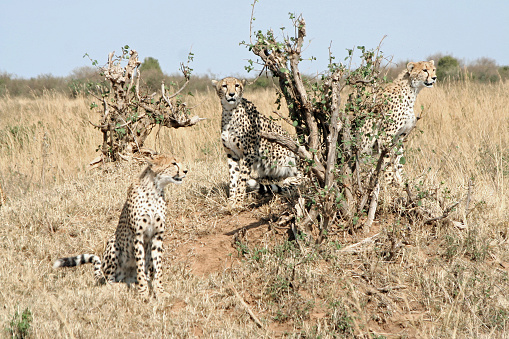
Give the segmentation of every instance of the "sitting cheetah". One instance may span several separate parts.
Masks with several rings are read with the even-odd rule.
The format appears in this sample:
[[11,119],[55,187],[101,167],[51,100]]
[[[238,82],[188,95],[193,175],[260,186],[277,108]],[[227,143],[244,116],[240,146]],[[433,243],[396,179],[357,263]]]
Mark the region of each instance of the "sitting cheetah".
[[[403,182],[402,174],[403,168],[401,161],[404,150],[403,145],[400,141],[408,135],[415,127],[417,119],[414,113],[414,105],[419,91],[425,87],[431,88],[436,81],[436,68],[433,61],[409,62],[405,70],[391,83],[376,94],[375,99],[378,103],[375,107],[375,112],[380,118],[368,119],[361,128],[359,133],[362,137],[361,146],[361,153],[370,154],[375,150],[379,153],[384,148],[389,148],[390,165],[385,174],[386,183],[390,184],[395,182],[401,186]],[[396,147],[399,142],[399,147]]]
[[269,188],[258,183],[253,179],[249,179],[252,170],[256,171],[260,179],[266,178],[274,180],[296,178],[299,173],[296,167],[296,157],[294,153],[279,145],[260,137],[259,132],[263,131],[281,134],[285,134],[284,130],[270,119],[259,113],[255,106],[243,97],[243,91],[245,82],[232,77],[228,77],[219,81],[213,80],[213,84],[221,101],[222,107],[221,136],[223,145],[227,155],[230,177],[229,198],[234,206],[242,202],[246,192],[247,185],[258,190],[263,193],[267,189],[277,192],[281,191],[281,187],[272,184]]
[[142,297],[147,298],[149,293],[147,278],[151,280],[151,284],[155,297],[164,291],[160,281],[163,244],[163,236],[167,207],[164,195],[164,187],[170,183],[180,184],[188,171],[173,157],[168,155],[157,155],[148,165],[141,174],[138,180],[129,187],[127,199],[122,210],[116,232],[107,243],[102,262],[98,256],[91,254],[84,254],[72,257],[55,260],[54,267],[70,267],[88,263],[94,264],[94,275],[97,282],[102,283],[125,282],[129,285],[135,282]]

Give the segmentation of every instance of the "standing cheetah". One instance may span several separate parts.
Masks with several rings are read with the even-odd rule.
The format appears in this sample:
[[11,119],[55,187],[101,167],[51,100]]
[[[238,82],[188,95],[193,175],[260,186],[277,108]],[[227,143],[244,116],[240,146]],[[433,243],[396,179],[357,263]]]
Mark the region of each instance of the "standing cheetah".
[[[361,128],[359,132],[362,138],[361,145],[361,153],[370,154],[375,150],[379,153],[383,149],[389,148],[390,165],[385,174],[387,184],[395,182],[399,185],[403,184],[402,172],[403,168],[401,161],[404,150],[402,141],[415,127],[417,119],[414,113],[414,107],[417,96],[421,89],[426,87],[431,88],[436,81],[436,68],[433,60],[417,62],[409,62],[405,70],[391,83],[381,90],[374,98],[378,103],[375,107],[375,113],[379,118],[368,119]],[[399,142],[400,146],[396,147]]]
[[[249,179],[252,170],[256,171],[260,179],[266,178],[276,180],[291,178],[296,178],[299,173],[296,167],[296,157],[294,153],[279,145],[268,141],[260,136],[260,131],[270,132],[280,134],[285,134],[284,130],[270,119],[261,114],[251,102],[242,97],[245,82],[233,77],[228,77],[219,81],[213,80],[213,84],[221,101],[222,107],[221,136],[223,145],[227,155],[230,178],[229,197],[234,206],[242,202],[246,192],[247,185],[262,192],[269,188],[258,183],[253,179]],[[271,185],[270,190],[278,192],[282,188],[276,185]]]
[[125,282],[129,285],[135,283],[141,296],[147,299],[149,292],[147,281],[149,278],[155,297],[164,291],[160,283],[163,246],[163,237],[167,207],[164,194],[164,187],[170,183],[180,184],[188,171],[173,157],[168,155],[158,155],[151,161],[141,174],[138,180],[132,184],[128,190],[127,199],[122,210],[116,232],[107,243],[102,262],[98,256],[91,254],[84,254],[72,257],[55,260],[54,267],[70,267],[90,263],[94,264],[94,275],[97,282],[102,283]]

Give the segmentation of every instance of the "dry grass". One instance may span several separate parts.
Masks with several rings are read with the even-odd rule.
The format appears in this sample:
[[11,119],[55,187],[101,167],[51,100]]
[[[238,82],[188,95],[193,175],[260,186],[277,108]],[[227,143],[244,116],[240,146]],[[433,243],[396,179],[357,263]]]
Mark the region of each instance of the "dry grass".
[[[441,86],[421,92],[416,109],[424,108],[418,128],[409,139],[407,170],[413,190],[428,191],[448,205],[465,197],[470,178],[474,184],[468,214],[463,199],[452,216],[457,220],[466,220],[467,228],[461,229],[446,221],[427,225],[408,217],[406,211],[395,213],[386,207],[371,233],[380,232],[376,246],[354,253],[341,252],[340,248],[369,236],[361,234],[352,236],[338,231],[320,250],[286,241],[286,231],[269,227],[267,221],[283,211],[279,198],[240,212],[225,209],[227,178],[226,162],[220,142],[220,104],[214,93],[196,94],[189,105],[200,104],[194,112],[209,119],[192,128],[156,131],[147,146],[162,152],[171,152],[183,159],[190,171],[185,184],[168,188],[169,213],[163,284],[169,295],[145,303],[123,285],[95,286],[91,266],[56,271],[51,268],[52,261],[63,255],[102,251],[105,239],[114,231],[128,185],[143,165],[125,163],[87,172],[87,165],[96,155],[101,136],[87,121],[97,121],[98,115],[89,109],[89,100],[85,98],[71,100],[52,93],[30,99],[0,98],[0,180],[7,196],[7,203],[0,208],[2,263],[0,270],[0,332],[9,326],[14,314],[28,308],[33,314],[31,333],[34,337],[272,337],[276,336],[345,337],[356,335],[445,338],[459,337],[500,338],[508,331],[509,301],[507,297],[509,261],[506,178],[509,174],[508,161],[509,84],[481,85],[468,82]],[[273,110],[274,92],[258,92],[245,95],[265,113]],[[261,320],[263,328],[258,328],[246,308]],[[237,242],[236,248],[231,246],[233,234]]]

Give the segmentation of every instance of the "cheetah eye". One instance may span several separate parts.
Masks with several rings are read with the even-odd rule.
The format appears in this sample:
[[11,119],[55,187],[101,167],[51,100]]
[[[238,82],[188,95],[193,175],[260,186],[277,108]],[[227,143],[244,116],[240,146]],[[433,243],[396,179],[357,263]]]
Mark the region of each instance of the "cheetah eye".
[[235,84],[235,87],[238,88],[239,86],[239,84]]
[[423,71],[427,73],[429,71],[427,69],[423,69]]

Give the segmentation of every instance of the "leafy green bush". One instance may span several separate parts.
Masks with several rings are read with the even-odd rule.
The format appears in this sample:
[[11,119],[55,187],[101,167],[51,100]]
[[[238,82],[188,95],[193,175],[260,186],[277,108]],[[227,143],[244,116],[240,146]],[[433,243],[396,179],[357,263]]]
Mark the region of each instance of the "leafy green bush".
[[450,80],[458,80],[460,76],[460,66],[459,61],[455,58],[451,56],[444,56],[439,59],[437,65],[437,76],[439,81]]

